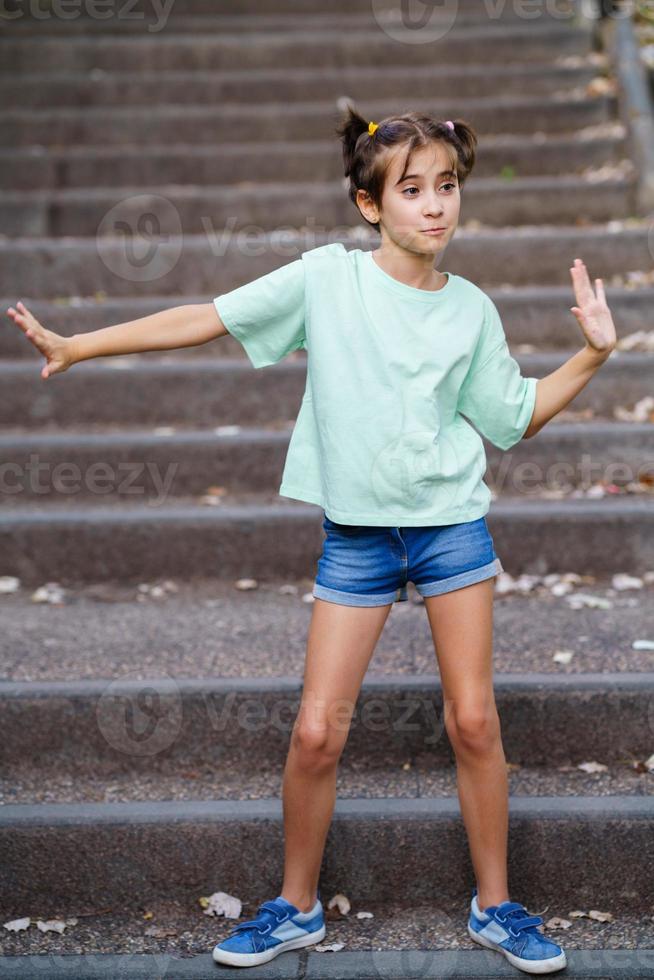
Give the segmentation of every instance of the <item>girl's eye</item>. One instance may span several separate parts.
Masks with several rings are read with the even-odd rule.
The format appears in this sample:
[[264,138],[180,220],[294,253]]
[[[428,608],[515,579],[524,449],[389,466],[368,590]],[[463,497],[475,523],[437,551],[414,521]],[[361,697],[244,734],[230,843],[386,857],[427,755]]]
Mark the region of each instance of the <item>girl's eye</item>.
[[[458,186],[453,182],[448,182],[441,186],[445,187],[452,188]],[[410,190],[418,190],[418,188],[413,186],[409,186],[403,190],[403,194]],[[409,196],[415,196],[414,194]]]

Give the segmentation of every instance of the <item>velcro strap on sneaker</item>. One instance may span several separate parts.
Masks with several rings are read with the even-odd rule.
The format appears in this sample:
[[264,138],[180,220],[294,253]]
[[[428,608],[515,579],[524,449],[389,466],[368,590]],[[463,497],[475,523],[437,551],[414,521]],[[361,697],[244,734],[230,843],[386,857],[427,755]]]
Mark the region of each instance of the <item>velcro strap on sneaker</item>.
[[518,932],[533,926],[537,926],[543,923],[542,917],[535,915],[531,916],[527,916],[523,918],[515,920],[509,920],[508,925],[513,932]]

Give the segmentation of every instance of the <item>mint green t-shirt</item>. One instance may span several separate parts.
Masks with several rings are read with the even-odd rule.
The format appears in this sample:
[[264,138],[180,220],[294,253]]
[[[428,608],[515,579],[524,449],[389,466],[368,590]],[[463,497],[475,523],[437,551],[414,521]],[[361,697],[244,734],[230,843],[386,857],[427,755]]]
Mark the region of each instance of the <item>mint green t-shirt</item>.
[[499,313],[490,296],[466,278],[447,272],[447,284],[436,292],[408,286],[383,271],[370,252],[333,242],[304,252],[300,258],[214,299],[214,304],[228,331],[240,341],[255,369],[272,364],[296,349],[307,349],[306,387],[288,448],[279,495],[319,504],[332,521],[355,525],[388,526],[442,525],[478,519],[490,510],[491,492],[483,480],[487,465],[482,435],[504,451],[520,440],[532,417],[538,378],[521,376],[519,365],[510,354]]

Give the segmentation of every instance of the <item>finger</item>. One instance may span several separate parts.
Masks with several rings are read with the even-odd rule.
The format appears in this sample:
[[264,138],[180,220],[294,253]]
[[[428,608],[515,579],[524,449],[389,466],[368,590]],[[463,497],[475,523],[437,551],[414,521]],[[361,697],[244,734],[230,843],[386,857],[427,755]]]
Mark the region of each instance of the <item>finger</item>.
[[586,267],[582,260],[577,258],[573,267],[570,269],[573,280],[577,302],[583,304],[590,302],[596,298],[591,286]]
[[29,309],[19,300],[16,305],[19,312],[24,318],[28,323],[32,323],[40,325]]
[[588,271],[585,264],[582,259],[575,259],[574,264],[570,270],[574,282],[578,285],[581,290],[586,292],[587,296],[594,296],[590,283],[590,279],[588,277]]
[[600,301],[606,303],[606,299],[603,282],[601,278],[595,278],[595,285],[597,292],[597,296]]
[[44,356],[48,356],[50,351],[50,347],[43,333],[35,330],[31,327],[28,327],[25,332],[26,337],[28,337],[32,343]]
[[9,308],[8,312],[16,325],[26,333],[29,329],[29,326],[26,320],[21,314],[16,312],[13,308]]
[[[34,334],[43,336],[43,326],[27,311],[26,313],[18,312],[11,306],[7,311],[17,325],[29,336]],[[25,309],[22,303],[16,305]]]

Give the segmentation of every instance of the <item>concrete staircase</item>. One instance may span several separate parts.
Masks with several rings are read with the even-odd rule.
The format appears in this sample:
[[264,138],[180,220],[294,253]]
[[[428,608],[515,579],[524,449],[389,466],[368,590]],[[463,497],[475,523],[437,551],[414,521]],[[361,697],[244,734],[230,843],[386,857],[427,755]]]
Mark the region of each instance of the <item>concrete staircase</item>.
[[[398,14],[389,2],[346,0],[177,0],[166,18],[141,0],[106,19],[19,16],[3,20],[0,288],[4,310],[21,298],[45,326],[67,335],[130,320],[170,306],[206,301],[336,238],[359,248],[377,245],[344,194],[339,147],[332,133],[341,98],[350,96],[370,119],[413,107],[469,119],[480,135],[478,164],[463,194],[460,228],[439,265],[481,284],[497,304],[514,354],[526,375],[545,376],[581,346],[568,267],[578,255],[604,284],[622,345],[571,405],[534,438],[503,454],[487,443],[487,480],[496,497],[487,519],[504,568],[522,587],[501,576],[495,605],[496,693],[510,774],[510,893],[535,913],[568,919],[571,928],[546,930],[568,951],[568,976],[654,977],[654,777],[645,764],[654,750],[654,669],[648,640],[654,640],[654,527],[651,393],[654,352],[626,338],[653,329],[652,228],[635,207],[637,178],[618,111],[613,69],[579,3],[555,18],[549,5],[526,19],[517,6],[461,1],[453,24],[444,9],[430,21],[430,43],[398,41]],[[0,337],[3,395],[0,575],[19,577],[20,589],[0,597],[3,631],[0,689],[0,921],[32,916],[30,929],[1,932],[0,977],[225,977],[208,954],[234,923],[204,915],[197,899],[222,890],[243,899],[243,918],[280,891],[283,862],[281,776],[301,690],[311,588],[322,543],[319,508],[277,495],[285,454],[305,383],[304,351],[256,373],[234,337],[179,351],[97,359],[43,382],[39,357],[7,316]],[[341,951],[287,953],[252,977],[500,977],[512,973],[502,957],[476,948],[465,931],[473,875],[457,797],[454,758],[445,731],[436,659],[423,605],[410,585],[412,601],[393,608],[363,686],[339,773],[338,797],[321,876],[322,903],[343,892],[353,904],[349,917],[330,909],[325,943],[344,943]],[[35,588],[56,581],[66,590],[51,602],[33,602]],[[37,930],[36,919],[77,917],[62,933]],[[622,591],[611,578],[620,572],[641,578],[643,587]],[[570,914],[595,909],[613,914],[609,922]],[[578,574],[566,595],[557,576]],[[607,766],[596,773],[577,768],[590,760]],[[235,588],[244,578],[256,579],[257,589]]]

